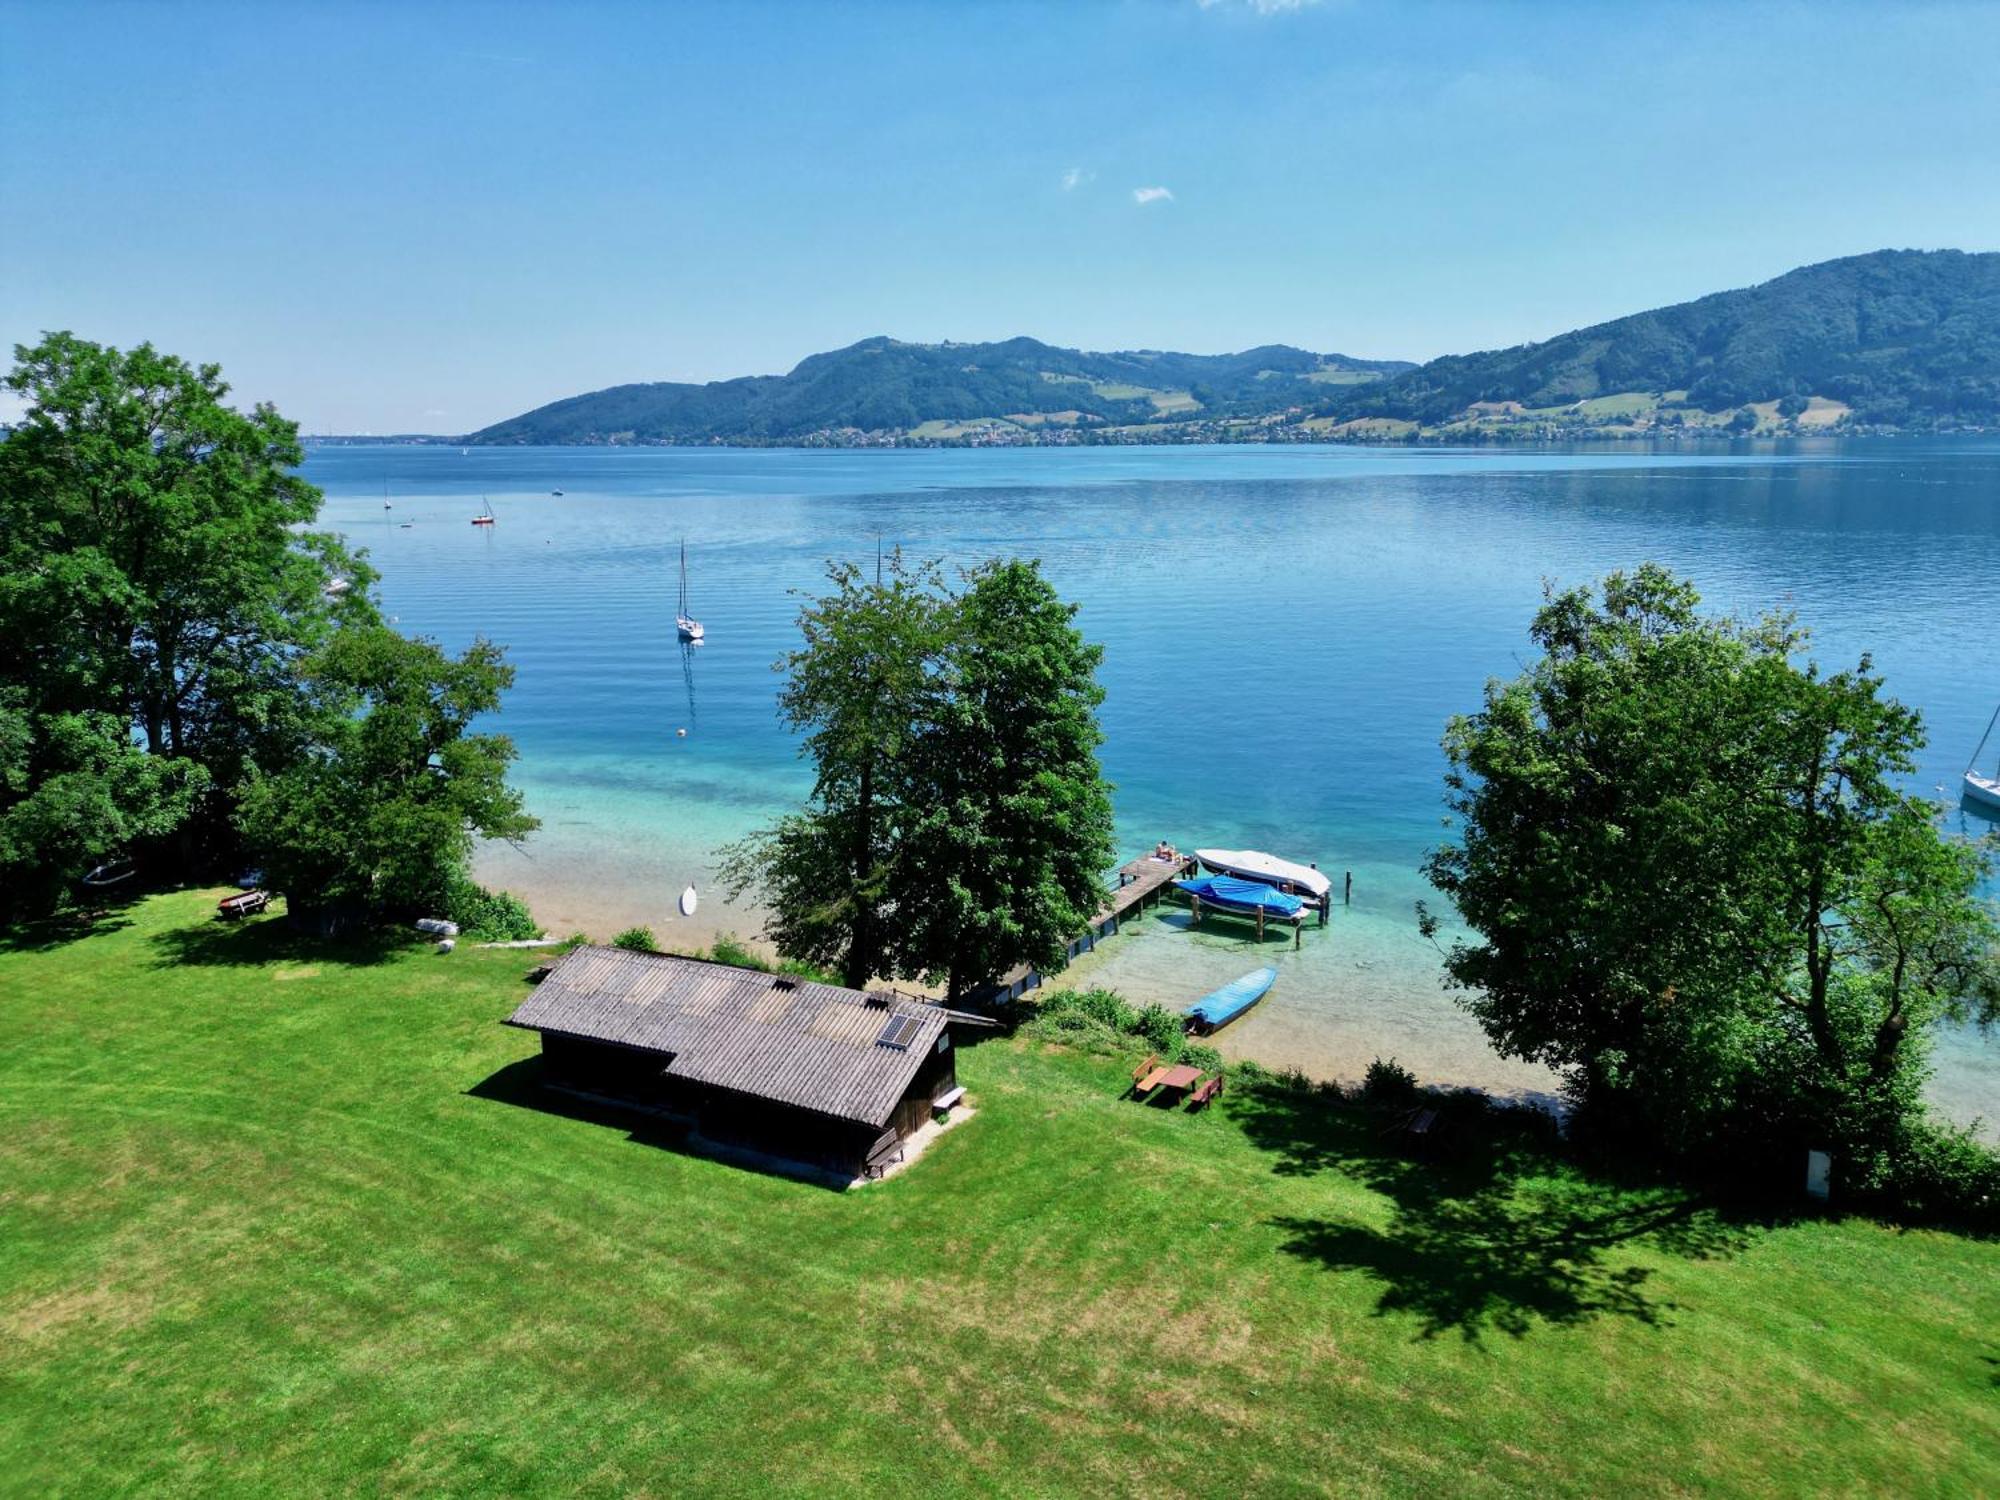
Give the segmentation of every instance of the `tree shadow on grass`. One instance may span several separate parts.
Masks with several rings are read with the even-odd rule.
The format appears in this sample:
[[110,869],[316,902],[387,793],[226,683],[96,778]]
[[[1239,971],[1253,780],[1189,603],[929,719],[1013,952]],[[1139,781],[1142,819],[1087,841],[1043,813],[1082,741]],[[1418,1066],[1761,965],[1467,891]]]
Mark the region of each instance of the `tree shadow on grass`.
[[0,952],[45,952],[60,948],[85,938],[124,930],[132,925],[129,911],[143,899],[143,892],[102,899],[85,908],[54,914],[0,929]]
[[1489,1112],[1478,1101],[1437,1100],[1446,1125],[1444,1140],[1414,1156],[1400,1126],[1407,1113],[1379,1112],[1306,1090],[1272,1088],[1244,1091],[1231,1110],[1255,1144],[1277,1156],[1274,1172],[1295,1177],[1336,1170],[1383,1195],[1391,1207],[1387,1226],[1353,1220],[1288,1217],[1272,1221],[1286,1234],[1284,1251],[1330,1270],[1362,1273],[1382,1285],[1376,1314],[1413,1317],[1421,1339],[1454,1333],[1474,1343],[1490,1332],[1522,1337],[1539,1325],[1575,1325],[1608,1315],[1664,1327],[1677,1306],[1652,1288],[1652,1269],[1639,1261],[1664,1255],[1699,1260],[1734,1254],[1749,1245],[1759,1225],[1682,1188],[1585,1174],[1558,1158],[1546,1124],[1518,1111]]
[[157,933],[148,940],[156,952],[155,968],[171,968],[185,965],[254,967],[282,962],[331,964],[345,966],[374,966],[419,946],[408,934],[373,928],[327,939],[292,927],[280,916],[269,915],[236,922],[219,919]]

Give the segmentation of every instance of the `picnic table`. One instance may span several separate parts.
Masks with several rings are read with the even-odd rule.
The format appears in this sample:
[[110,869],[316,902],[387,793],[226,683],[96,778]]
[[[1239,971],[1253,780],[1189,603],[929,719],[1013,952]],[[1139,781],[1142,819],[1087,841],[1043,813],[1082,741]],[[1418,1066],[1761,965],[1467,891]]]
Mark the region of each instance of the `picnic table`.
[[1201,1069],[1190,1065],[1182,1064],[1170,1066],[1156,1066],[1135,1085],[1135,1093],[1146,1094],[1159,1087],[1180,1093],[1191,1088],[1203,1077]]

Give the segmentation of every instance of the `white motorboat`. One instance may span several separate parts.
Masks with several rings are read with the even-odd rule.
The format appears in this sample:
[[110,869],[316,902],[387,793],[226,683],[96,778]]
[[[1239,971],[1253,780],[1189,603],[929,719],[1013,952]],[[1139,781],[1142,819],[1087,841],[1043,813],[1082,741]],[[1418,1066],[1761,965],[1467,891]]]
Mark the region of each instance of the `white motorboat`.
[[1209,873],[1262,882],[1292,893],[1304,895],[1323,905],[1330,897],[1331,880],[1316,867],[1286,860],[1262,851],[1249,850],[1195,849],[1195,857]]

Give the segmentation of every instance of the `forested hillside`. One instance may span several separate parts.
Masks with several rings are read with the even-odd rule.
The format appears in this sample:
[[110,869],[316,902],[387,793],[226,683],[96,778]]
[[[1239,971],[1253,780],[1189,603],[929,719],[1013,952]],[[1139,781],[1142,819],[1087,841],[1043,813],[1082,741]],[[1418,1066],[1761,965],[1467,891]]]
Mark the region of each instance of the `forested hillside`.
[[788,374],[697,384],[628,384],[558,401],[469,435],[473,443],[986,443],[1360,439],[1461,441],[1808,432],[1859,426],[1923,430],[2000,424],[2000,253],[1885,251],[1800,268],[1763,284],[1625,317],[1530,344],[1414,364],[1317,354],[1278,344],[1215,357],[1149,350],[1094,354],[1020,338],[993,344],[916,344],[880,337],[804,359]]
[[1595,325],[1536,344],[1440,359],[1363,391],[1330,393],[1320,410],[1328,415],[1400,419],[1428,426],[1450,422],[1482,402],[1546,410],[1624,393],[1678,394],[1678,405],[1713,412],[1773,401],[1801,403],[1813,395],[1848,406],[1855,423],[1918,427],[2000,421],[2000,253],[1883,251],[1801,268],[1765,283]]
[[782,441],[837,430],[910,433],[937,423],[930,436],[952,438],[959,423],[1003,422],[1016,427],[1070,429],[1255,413],[1317,405],[1329,390],[1410,370],[1409,362],[1361,360],[1273,345],[1218,357],[1154,351],[1089,353],[1020,338],[994,344],[916,344],[880,337],[803,359],[788,375],[743,378],[706,384],[656,383],[626,385],[561,400],[472,434],[469,441],[487,443]]

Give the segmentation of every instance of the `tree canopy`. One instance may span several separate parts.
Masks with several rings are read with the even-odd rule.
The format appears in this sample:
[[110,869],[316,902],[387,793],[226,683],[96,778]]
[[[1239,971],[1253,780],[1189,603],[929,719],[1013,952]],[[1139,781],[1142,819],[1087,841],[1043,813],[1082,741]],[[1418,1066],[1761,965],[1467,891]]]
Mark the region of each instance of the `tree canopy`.
[[1943,1018],[1995,1018],[1997,927],[1978,885],[1989,864],[1983,849],[1944,836],[1932,808],[1904,786],[1924,737],[1918,715],[1886,696],[1869,662],[1831,674],[1801,659],[1809,640],[1788,617],[1746,623],[1702,614],[1693,586],[1651,565],[1548,597],[1530,632],[1542,655],[1518,679],[1490,684],[1482,710],[1452,721],[1445,742],[1454,836],[1429,857],[1428,872],[1473,932],[1449,950],[1447,969],[1498,1049],[1557,1068],[1600,1120],[1679,1149],[1706,1150],[1722,1140],[1836,1147],[1853,1182],[1875,1171],[1917,1117],[1932,1027]]
[[996,561],[974,572],[957,602],[930,711],[904,762],[906,819],[897,905],[903,936],[900,970],[946,986],[953,998],[1023,962],[1058,968],[1068,941],[1084,929],[1103,901],[1102,875],[1114,860],[1111,801],[1095,755],[1102,738],[1095,714],[1104,694],[1094,678],[1103,648],[1086,643],[1073,624],[1075,606],[1063,602],[1032,561]]
[[[371,593],[375,572],[333,534],[313,530],[322,496],[296,472],[303,457],[295,426],[267,405],[237,411],[216,365],[194,365],[143,344],[126,352],[55,332],[33,348],[19,347],[5,387],[27,402],[20,424],[0,442],[0,917],[55,904],[93,864],[130,855],[167,878],[212,874],[245,856],[238,802],[250,784],[304,786],[329,766],[342,768],[352,800],[401,807],[412,773],[406,760],[356,753],[389,723],[374,711],[351,723],[372,692],[383,706],[433,692],[439,705],[495,704],[506,674],[483,645],[450,670],[383,627]],[[466,828],[519,826],[500,805],[504,742],[463,734],[469,713],[439,712],[426,727],[432,751],[464,786],[433,804],[467,820],[456,836],[433,839],[432,848],[462,849]],[[324,801],[325,841],[349,832],[356,807]]]
[[1102,900],[1101,879],[1112,858],[1110,802],[1096,759],[1099,649],[1084,642],[1066,605],[1030,561],[997,562],[969,574],[961,591],[946,588],[935,568],[909,565],[897,554],[875,582],[847,563],[829,567],[830,594],[806,603],[799,618],[804,644],[779,664],[788,676],[779,704],[817,770],[811,803],[732,849],[725,871],[733,891],[755,888],[769,909],[768,933],[786,957],[835,969],[850,987],[863,987],[875,976],[920,977],[959,993],[1024,961],[1052,965]]
[[288,894],[295,908],[331,908],[368,914],[443,909],[451,884],[470,856],[474,837],[519,840],[539,825],[504,779],[515,750],[504,736],[468,732],[474,718],[496,710],[514,675],[498,648],[482,640],[454,659],[427,640],[406,638],[384,625],[345,629],[303,665],[302,676],[318,703],[313,739],[300,759],[275,774],[252,777],[239,818],[248,841],[264,862],[267,884]]

